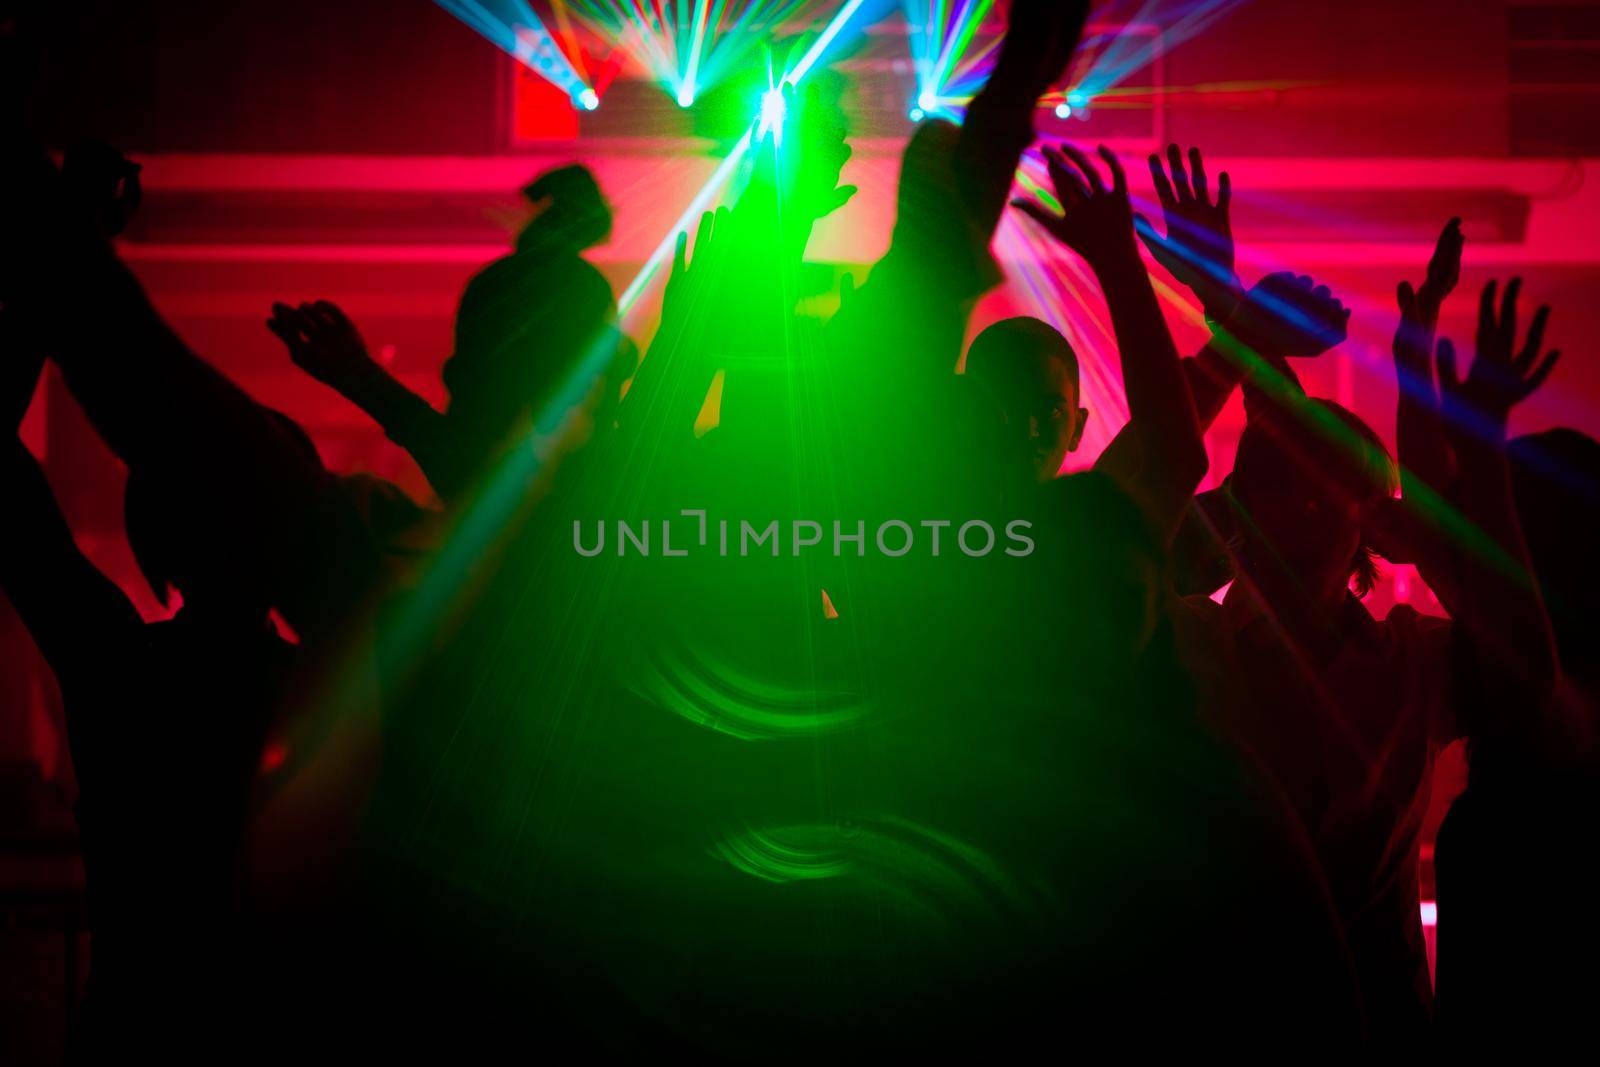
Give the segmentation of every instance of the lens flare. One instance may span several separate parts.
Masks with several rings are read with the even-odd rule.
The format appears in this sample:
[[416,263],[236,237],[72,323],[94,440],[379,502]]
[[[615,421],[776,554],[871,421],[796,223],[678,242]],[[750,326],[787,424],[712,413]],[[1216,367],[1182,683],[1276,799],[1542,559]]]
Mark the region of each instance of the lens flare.
[[777,141],[781,142],[782,129],[787,115],[787,105],[782,87],[778,86],[769,89],[763,94],[760,107],[757,134],[758,138],[771,133]]

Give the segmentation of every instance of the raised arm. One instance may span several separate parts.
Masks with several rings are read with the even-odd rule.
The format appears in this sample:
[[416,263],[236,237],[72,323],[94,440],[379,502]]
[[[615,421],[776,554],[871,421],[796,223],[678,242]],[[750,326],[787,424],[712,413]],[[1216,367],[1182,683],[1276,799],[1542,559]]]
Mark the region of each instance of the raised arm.
[[1158,263],[1199,298],[1207,320],[1213,324],[1227,321],[1244,295],[1236,269],[1236,250],[1231,225],[1231,178],[1227,171],[1220,172],[1213,198],[1203,155],[1198,147],[1189,148],[1187,170],[1179,145],[1171,144],[1167,152],[1168,173],[1159,154],[1152,154],[1148,161],[1154,188],[1163,212],[1166,235],[1159,234],[1147,218],[1139,214],[1134,220],[1139,237]]
[[28,174],[28,208],[35,217],[20,241],[5,250],[9,262],[28,264],[15,285],[16,306],[32,315],[50,339],[50,353],[65,382],[105,442],[130,467],[149,469],[189,486],[205,500],[221,534],[257,566],[276,606],[303,637],[334,627],[353,601],[369,592],[379,564],[369,538],[297,425],[260,404],[191,350],[157,312],[139,282],[81,208],[74,208],[60,192],[60,176],[45,162]]
[[687,441],[724,352],[716,351],[717,326],[724,316],[724,288],[736,246],[728,231],[733,222],[730,210],[724,208],[702,214],[694,241],[692,262],[687,231],[678,235],[672,267],[664,293],[661,322],[618,411],[620,439],[628,447]]
[[1209,427],[1237,384],[1250,383],[1259,402],[1263,394],[1304,395],[1286,359],[1316,357],[1344,341],[1350,314],[1326,286],[1318,286],[1310,277],[1281,271],[1268,275],[1246,294],[1236,270],[1236,247],[1231,224],[1232,182],[1227,170],[1218,175],[1214,196],[1202,151],[1191,146],[1186,157],[1177,144],[1168,145],[1165,166],[1160,155],[1152,154],[1148,161],[1155,193],[1163,211],[1164,235],[1145,216],[1135,216],[1136,231],[1154,259],[1197,297],[1214,334],[1205,349],[1185,366],[1202,430]]
[[1423,284],[1415,290],[1409,282],[1399,283],[1397,297],[1401,318],[1392,344],[1397,390],[1396,432],[1401,494],[1386,510],[1376,533],[1386,559],[1413,563],[1443,605],[1454,614],[1459,593],[1448,517],[1455,514],[1452,493],[1456,477],[1454,456],[1445,433],[1433,363],[1437,322],[1442,302],[1458,283],[1463,242],[1459,219],[1451,219],[1440,235]]
[[1409,282],[1401,282],[1396,295],[1402,317],[1394,340],[1393,351],[1398,390],[1396,427],[1402,498],[1447,492],[1453,478],[1451,453],[1444,436],[1431,360],[1441,305],[1458,283],[1464,242],[1458,217],[1448,222],[1439,238],[1422,286],[1414,290]]
[[1535,315],[1522,348],[1518,351],[1516,308],[1520,279],[1507,284],[1500,310],[1496,311],[1496,282],[1489,282],[1482,294],[1474,360],[1464,380],[1458,374],[1454,347],[1447,338],[1438,342],[1438,367],[1445,431],[1459,469],[1456,498],[1468,526],[1457,548],[1460,581],[1456,621],[1458,640],[1468,643],[1474,679],[1471,734],[1476,738],[1547,744],[1563,744],[1560,726],[1531,710],[1544,708],[1553,687],[1557,661],[1554,639],[1515,509],[1505,451],[1509,412],[1542,384],[1557,363],[1559,352],[1543,353],[1542,346],[1549,309],[1542,306]]
[[[876,347],[880,358],[895,356],[882,345],[861,344],[889,321],[899,321],[919,335],[905,346],[922,358],[905,360],[908,369],[924,370],[930,366],[943,377],[954,369],[967,316],[976,297],[1002,279],[988,249],[1010,194],[1023,153],[1035,138],[1034,115],[1039,98],[1063,73],[1077,45],[1090,6],[1082,0],[1017,0],[1012,6],[994,71],[970,104],[960,128],[940,118],[923,124],[908,144],[902,162],[892,243],[848,308],[841,308],[829,328],[845,351]],[[920,308],[918,315],[906,316],[908,306]]]
[[[1214,199],[1211,192],[1203,155],[1198,147],[1190,147],[1188,169],[1178,145],[1168,145],[1169,176],[1159,155],[1152,154],[1148,161],[1156,194],[1163,210],[1166,235],[1160,235],[1143,215],[1135,215],[1135,230],[1158,263],[1198,296],[1208,323],[1225,323],[1244,296],[1235,266],[1236,252],[1231,223],[1231,178],[1225,170],[1219,174]],[[1242,377],[1243,369],[1228,359],[1218,345],[1211,343],[1184,366],[1202,431],[1211,424]]]
[[328,385],[369,415],[397,445],[408,451],[440,496],[447,496],[459,480],[462,460],[455,451],[447,418],[395,378],[371,356],[358,329],[343,311],[328,301],[291,306],[275,302],[267,326],[286,345],[292,362],[318,381]]
[[1186,377],[1137,249],[1125,173],[1113,152],[1101,146],[1100,153],[1113,178],[1108,190],[1096,166],[1076,147],[1045,148],[1044,152],[1056,193],[1066,212],[1059,216],[1034,200],[1017,200],[1014,205],[1044,226],[1057,239],[1083,257],[1099,278],[1109,309],[1118,346],[1132,427],[1144,458],[1139,475],[1127,485],[1169,537],[1176,529],[1191,496],[1207,468],[1207,458]]
[[1004,212],[1022,154],[1035,138],[1034,116],[1039,99],[1060,79],[1077,47],[1091,5],[1083,0],[1014,0],[1000,53],[991,76],[970,104],[955,147],[954,162],[958,191],[974,237],[987,246]]
[[[1159,235],[1146,217],[1135,214],[1135,230],[1158,263],[1200,298],[1208,322],[1226,321],[1240,299],[1231,222],[1231,179],[1225,170],[1219,176],[1215,200],[1210,193],[1203,156],[1199,148],[1189,150],[1190,168],[1185,170],[1182,152],[1175,143],[1167,148],[1171,167],[1170,180],[1158,153],[1148,157],[1152,178],[1163,211],[1166,235]],[[1202,434],[1211,425],[1242,378],[1243,368],[1227,357],[1214,340],[1183,365]],[[1130,485],[1143,462],[1138,435],[1130,425],[1123,428],[1098,458],[1095,467]]]
[[[1202,433],[1209,429],[1237,386],[1246,385],[1247,416],[1258,418],[1266,416],[1274,406],[1305,395],[1288,359],[1318,357],[1344,340],[1350,313],[1326,286],[1317,286],[1311,278],[1283,272],[1266,276],[1235,305],[1228,321],[1213,323],[1213,335],[1199,354],[1182,362]],[[1128,426],[1116,435],[1095,466],[1121,479],[1131,476],[1142,462],[1137,436]]]
[[[1183,365],[1201,431],[1208,429],[1245,376],[1268,369],[1298,386],[1287,364],[1288,357],[1314,357],[1343,341],[1349,313],[1326,286],[1318,286],[1308,277],[1282,273],[1268,275],[1246,294],[1236,271],[1236,248],[1231,225],[1231,179],[1226,171],[1219,174],[1214,197],[1202,152],[1197,147],[1189,150],[1187,168],[1179,146],[1169,145],[1165,166],[1160,155],[1151,154],[1149,164],[1166,231],[1163,236],[1144,216],[1135,216],[1135,230],[1156,261],[1197,296],[1214,334],[1205,347]],[[1101,455],[1096,467],[1126,482],[1142,463],[1136,434],[1126,427]],[[1253,348],[1241,344],[1240,334],[1248,334]]]

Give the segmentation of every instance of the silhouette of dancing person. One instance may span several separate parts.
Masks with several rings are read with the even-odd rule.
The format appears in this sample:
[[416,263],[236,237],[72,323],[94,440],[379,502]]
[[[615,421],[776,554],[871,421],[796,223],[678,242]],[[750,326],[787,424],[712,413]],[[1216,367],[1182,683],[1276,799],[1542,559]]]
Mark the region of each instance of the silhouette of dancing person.
[[613,326],[616,309],[609,282],[580,254],[609,237],[611,213],[589,171],[574,164],[545,173],[524,188],[524,195],[541,209],[516,237],[514,250],[471,278],[462,296],[455,323],[455,348],[441,373],[451,401],[443,414],[403,385],[371,357],[357,328],[339,308],[326,301],[298,305],[275,304],[267,326],[283,340],[296,364],[361,407],[398,444],[414,458],[441,499],[458,501],[498,451],[516,444],[538,415],[563,414],[578,399],[562,397],[563,385],[589,371],[599,371],[602,385],[593,418],[602,427],[608,426],[624,379],[631,375],[638,354]]

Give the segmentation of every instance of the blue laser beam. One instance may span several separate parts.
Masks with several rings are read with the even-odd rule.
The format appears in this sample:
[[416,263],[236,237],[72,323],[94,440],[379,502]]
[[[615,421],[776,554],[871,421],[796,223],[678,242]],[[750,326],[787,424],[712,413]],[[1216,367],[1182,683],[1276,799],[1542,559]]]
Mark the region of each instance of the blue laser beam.
[[1118,84],[1128,76],[1151,62],[1158,47],[1166,52],[1198,35],[1242,5],[1247,0],[1191,0],[1185,3],[1172,3],[1167,0],[1145,0],[1138,12],[1127,19],[1129,23],[1150,23],[1161,27],[1159,39],[1141,35],[1117,34],[1096,58],[1092,66],[1080,81],[1081,88],[1091,98]]
[[594,111],[599,105],[599,98],[558,47],[553,36],[524,0],[434,0],[438,5],[513,58],[567,94],[575,107]]
[[795,66],[785,74],[784,81],[797,86],[807,76],[857,12],[864,5],[865,0],[849,0],[834,17],[824,31],[810,47]]

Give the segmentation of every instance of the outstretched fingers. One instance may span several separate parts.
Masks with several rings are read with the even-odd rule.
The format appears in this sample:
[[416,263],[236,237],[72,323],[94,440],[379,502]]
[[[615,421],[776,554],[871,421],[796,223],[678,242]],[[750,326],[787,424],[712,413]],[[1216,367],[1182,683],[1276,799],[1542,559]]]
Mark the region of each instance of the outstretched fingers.
[[1077,171],[1082,174],[1088,191],[1093,195],[1101,195],[1106,191],[1103,179],[1087,155],[1075,146],[1068,144],[1062,144],[1059,149],[1060,153],[1073,164]]
[[1497,325],[1495,308],[1498,283],[1497,279],[1489,279],[1480,295],[1476,346],[1479,353],[1485,353],[1492,347],[1497,331]]
[[1552,350],[1525,381],[1521,393],[1524,398],[1537,390],[1549,376],[1559,360],[1561,354],[1560,350]]
[[1207,175],[1205,169],[1202,155],[1198,147],[1190,147],[1189,155],[1191,179],[1195,198],[1201,203],[1209,205],[1210,201]]
[[1427,268],[1427,284],[1432,287],[1441,290],[1441,295],[1453,289],[1459,278],[1461,258],[1464,245],[1464,238],[1461,231],[1461,218],[1455,217],[1447,222],[1436,243],[1436,247]]
[[1168,148],[1168,163],[1171,173],[1172,181],[1176,192],[1177,202],[1182,206],[1193,202],[1195,198],[1191,189],[1189,179],[1185,170],[1182,152],[1177,144],[1170,144]]
[[325,300],[319,300],[309,306],[308,315],[321,329],[331,332],[356,333],[355,325],[336,304]]
[[687,266],[688,232],[684,230],[676,234],[672,264],[669,277],[669,285],[681,279],[686,272]]
[[1112,177],[1112,191],[1119,196],[1126,196],[1128,189],[1126,173],[1120,160],[1114,152],[1105,145],[1100,145],[1097,152],[1105,162]]
[[712,211],[707,211],[702,214],[698,224],[694,247],[694,255],[698,257],[707,251],[714,238],[717,218],[716,213]]
[[1064,207],[1089,198],[1089,190],[1083,179],[1064,156],[1052,146],[1046,146],[1042,151],[1050,179],[1057,196]]
[[1496,356],[1504,361],[1509,362],[1515,346],[1517,331],[1517,314],[1516,303],[1522,284],[1521,278],[1515,276],[1507,285],[1503,295],[1497,337]]
[[1442,390],[1447,393],[1458,393],[1461,388],[1461,381],[1458,373],[1456,353],[1453,343],[1447,338],[1439,338],[1437,345],[1437,366],[1439,382]]
[[1538,308],[1531,323],[1527,339],[1523,349],[1514,359],[1512,365],[1519,376],[1526,375],[1539,356],[1550,311],[1549,305],[1545,305]]
[[1398,285],[1396,294],[1398,306],[1403,320],[1409,321],[1417,318],[1417,300],[1415,290],[1409,281],[1401,281]]
[[1161,157],[1153,152],[1148,158],[1148,164],[1158,201],[1165,212],[1175,209],[1177,202],[1173,187],[1162,164]]
[[1011,206],[1049,230],[1054,231],[1060,222],[1062,217],[1050,210],[1036,200],[1018,197],[1011,201]]
[[303,314],[292,306],[282,302],[273,302],[272,307],[272,315],[267,319],[266,324],[269,330],[290,346],[300,344],[305,331],[305,319]]

